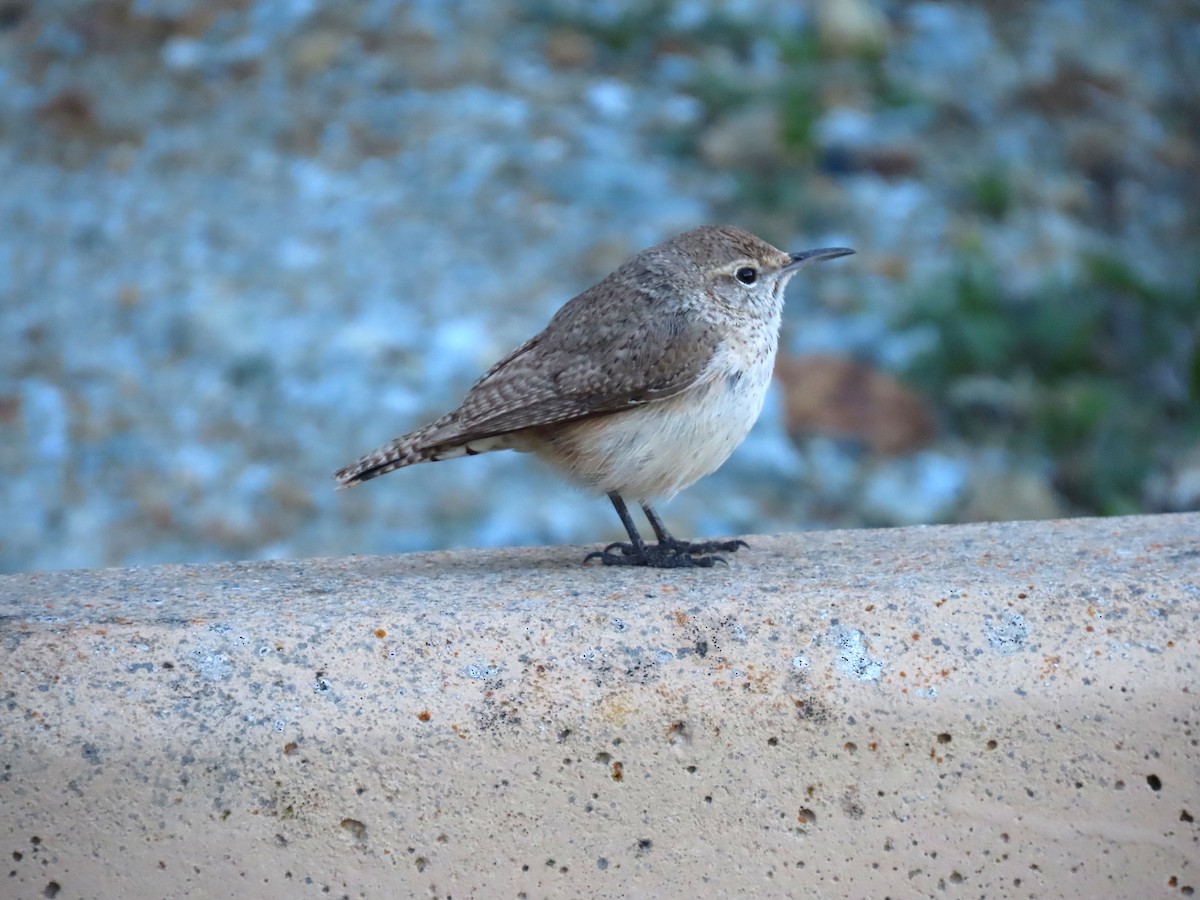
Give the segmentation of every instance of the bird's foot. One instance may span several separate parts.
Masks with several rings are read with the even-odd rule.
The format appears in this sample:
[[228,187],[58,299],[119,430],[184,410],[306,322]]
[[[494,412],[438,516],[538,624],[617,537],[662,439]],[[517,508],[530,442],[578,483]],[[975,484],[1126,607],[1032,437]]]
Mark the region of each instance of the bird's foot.
[[741,548],[749,549],[749,545],[742,539],[723,540],[715,540],[695,542],[670,538],[668,540],[659,542],[659,546],[666,546],[678,553],[707,555],[715,553],[732,553]]
[[713,555],[712,551],[719,550],[733,551],[745,543],[739,541],[692,544],[681,540],[668,543],[651,544],[638,547],[630,543],[617,542],[609,545],[602,551],[594,551],[585,557],[584,563],[597,558],[605,565],[616,566],[642,566],[658,568],[685,568],[696,567],[707,568],[727,563],[721,556]]

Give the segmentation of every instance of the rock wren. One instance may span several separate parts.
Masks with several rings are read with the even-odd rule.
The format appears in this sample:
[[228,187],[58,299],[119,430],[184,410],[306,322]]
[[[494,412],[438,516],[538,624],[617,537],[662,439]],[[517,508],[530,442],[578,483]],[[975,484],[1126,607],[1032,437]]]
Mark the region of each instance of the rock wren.
[[[490,368],[469,391],[458,409],[369,453],[334,476],[344,488],[412,464],[505,449],[534,453],[583,488],[609,496],[630,539],[587,555],[605,564],[665,567],[709,567],[745,544],[739,540],[691,542],[673,538],[649,504],[668,498],[719,467],[746,436],[761,412],[773,370],[786,284],[804,264],[851,254],[853,250],[835,247],[787,254],[741,229],[705,225],[640,252],[600,282],[564,304],[542,331]],[[627,496],[640,504],[659,542],[650,545],[641,538],[624,501]]]

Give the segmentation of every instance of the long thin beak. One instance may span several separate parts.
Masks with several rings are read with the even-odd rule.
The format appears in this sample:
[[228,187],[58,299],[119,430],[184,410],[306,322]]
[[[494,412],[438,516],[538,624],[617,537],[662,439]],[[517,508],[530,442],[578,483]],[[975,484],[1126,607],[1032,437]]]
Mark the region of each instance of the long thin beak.
[[790,253],[791,263],[785,267],[785,270],[796,269],[808,263],[832,259],[854,254],[855,250],[847,248],[822,248],[798,252]]

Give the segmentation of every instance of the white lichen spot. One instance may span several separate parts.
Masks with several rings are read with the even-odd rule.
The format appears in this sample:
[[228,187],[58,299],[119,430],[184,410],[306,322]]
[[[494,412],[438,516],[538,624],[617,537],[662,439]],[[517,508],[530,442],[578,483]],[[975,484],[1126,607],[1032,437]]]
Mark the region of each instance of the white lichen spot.
[[871,657],[867,650],[865,638],[860,630],[839,625],[832,628],[830,632],[831,638],[840,651],[836,659],[837,666],[846,674],[860,680],[878,680],[882,674],[883,662]]
[[464,670],[467,677],[474,679],[490,679],[496,677],[500,671],[499,667],[481,662],[476,662],[467,665]]
[[984,616],[984,632],[990,648],[1004,655],[1010,655],[1023,649],[1029,637],[1029,629],[1024,617],[1017,613],[1010,612],[999,616]]

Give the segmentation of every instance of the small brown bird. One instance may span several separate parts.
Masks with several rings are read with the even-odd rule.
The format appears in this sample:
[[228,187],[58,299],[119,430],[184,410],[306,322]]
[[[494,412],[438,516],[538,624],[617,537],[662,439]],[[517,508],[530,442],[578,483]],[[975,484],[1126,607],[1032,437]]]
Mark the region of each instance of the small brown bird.
[[[605,564],[665,567],[709,567],[746,543],[739,540],[692,542],[672,538],[649,504],[668,498],[719,467],[746,436],[761,411],[773,371],[786,284],[804,264],[851,254],[855,251],[836,247],[786,254],[740,228],[707,225],[684,233],[636,254],[605,279],[566,303],[541,332],[497,363],[474,384],[458,409],[373,451],[334,475],[344,488],[412,464],[505,449],[535,453],[580,486],[609,496],[630,538],[587,555]],[[658,544],[645,543],[634,524],[623,498],[638,501],[656,535]]]

